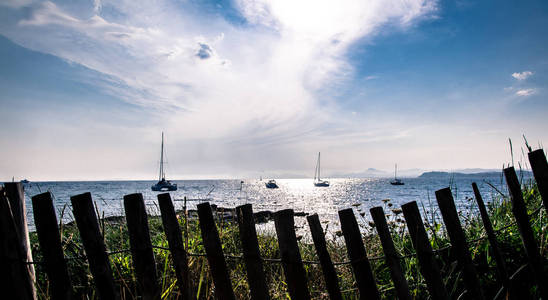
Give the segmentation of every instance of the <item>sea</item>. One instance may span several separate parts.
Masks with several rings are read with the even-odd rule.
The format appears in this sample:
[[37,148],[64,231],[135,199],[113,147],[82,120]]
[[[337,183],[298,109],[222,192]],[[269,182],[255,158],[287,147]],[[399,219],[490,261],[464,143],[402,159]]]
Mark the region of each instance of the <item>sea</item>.
[[[288,209],[309,214],[318,214],[324,226],[333,230],[338,230],[338,211],[347,208],[353,208],[359,223],[366,224],[371,220],[369,209],[378,206],[384,207],[386,213],[398,215],[400,206],[411,201],[417,201],[424,218],[438,218],[435,191],[443,188],[451,187],[458,211],[477,211],[471,184],[476,182],[486,203],[493,201],[501,194],[507,194],[504,178],[497,172],[470,174],[456,174],[436,172],[413,178],[402,178],[405,184],[397,186],[390,183],[391,178],[330,178],[330,187],[314,187],[312,179],[276,179],[279,189],[266,189],[267,179],[173,180],[178,186],[178,190],[170,193],[177,211],[186,203],[187,209],[195,209],[197,204],[205,201],[220,207],[231,208],[247,203],[252,204],[254,212]],[[48,191],[52,193],[59,220],[66,223],[73,221],[70,197],[90,191],[100,217],[124,216],[123,195],[141,193],[145,201],[148,213],[152,215],[159,215],[159,209],[156,198],[159,193],[150,190],[155,181],[68,181],[66,182],[32,182],[25,184],[27,215],[30,230],[34,229],[34,213],[39,213],[32,210],[31,196]],[[307,228],[305,217],[295,217],[296,228]],[[272,230],[272,226],[267,225],[261,230]],[[525,174],[522,180],[526,180],[531,174]]]

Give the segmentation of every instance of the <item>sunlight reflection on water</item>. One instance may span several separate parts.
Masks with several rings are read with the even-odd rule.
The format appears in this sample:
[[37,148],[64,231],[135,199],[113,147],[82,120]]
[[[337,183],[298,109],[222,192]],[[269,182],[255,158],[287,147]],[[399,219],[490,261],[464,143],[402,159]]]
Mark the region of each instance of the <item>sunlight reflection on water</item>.
[[[255,212],[266,210],[274,211],[290,208],[298,212],[317,213],[324,224],[329,223],[333,230],[338,228],[338,210],[353,207],[360,223],[365,223],[370,220],[369,209],[376,206],[384,206],[386,211],[396,208],[409,201],[417,201],[422,208],[421,202],[428,210],[435,207],[434,191],[451,185],[459,210],[475,209],[475,202],[466,199],[473,196],[471,182],[477,182],[486,202],[490,201],[495,192],[485,181],[504,191],[504,182],[500,176],[490,176],[469,176],[465,178],[452,178],[448,176],[442,176],[438,178],[404,178],[405,186],[393,186],[389,184],[390,179],[384,178],[349,179],[342,178],[330,179],[330,187],[315,187],[311,179],[276,179],[279,189],[266,189],[264,180],[250,179],[242,180],[193,180],[173,181],[179,185],[179,190],[171,193],[173,200],[181,200],[185,197],[195,200],[188,202],[188,209],[195,209],[198,199],[211,198],[210,202],[221,207],[233,207],[250,202]],[[37,182],[26,185],[28,220],[32,228],[33,220],[30,196],[49,190],[55,196],[55,204],[59,213],[66,206],[63,217],[65,222],[71,221],[70,196],[90,191],[101,215],[110,216],[124,215],[122,197],[131,193],[142,193],[150,214],[159,214],[156,199],[157,192],[149,190],[154,181],[105,181],[103,182]],[[296,217],[296,227],[307,227],[305,217]],[[272,230],[272,225],[260,225],[258,230]],[[183,201],[175,201],[175,209],[182,209]],[[384,203],[382,199],[391,199],[390,204]]]

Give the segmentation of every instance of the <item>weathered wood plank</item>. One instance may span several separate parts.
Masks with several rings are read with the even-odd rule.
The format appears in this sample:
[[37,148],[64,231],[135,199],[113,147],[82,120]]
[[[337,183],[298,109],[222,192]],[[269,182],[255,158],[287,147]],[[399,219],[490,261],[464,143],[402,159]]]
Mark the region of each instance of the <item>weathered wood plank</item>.
[[0,294],[7,299],[36,299],[36,294],[33,293],[34,287],[32,279],[25,263],[27,258],[26,252],[20,247],[23,239],[19,233],[17,227],[8,199],[5,197],[4,192],[0,186]]
[[536,181],[539,192],[541,195],[545,209],[548,210],[548,163],[543,149],[539,149],[528,153],[528,155],[532,171]]
[[206,252],[208,261],[215,287],[215,298],[222,300],[234,300],[235,296],[233,291],[229,273],[223,253],[222,246],[214,220],[210,204],[206,202],[197,205],[200,226],[202,238]]
[[294,213],[292,209],[285,209],[274,213],[274,221],[280,250],[280,254],[288,288],[291,299],[310,299],[306,272],[303,265],[296,237],[294,223]]
[[472,185],[476,200],[484,226],[492,251],[496,263],[498,276],[500,281],[507,290],[509,289],[509,277],[503,257],[499,247],[495,233],[483,200],[480,192],[475,181]]
[[513,167],[504,169],[504,173],[509,191],[511,196],[512,205],[512,209],[528,259],[530,267],[534,276],[542,299],[548,299],[548,275],[544,271],[544,259],[540,254],[538,246],[532,229],[530,225],[526,207],[520,185],[515,171]]
[[100,231],[96,213],[93,205],[91,193],[88,193],[72,196],[71,201],[73,210],[73,214],[76,221],[89,263],[91,273],[92,273],[97,290],[100,299],[119,299],[115,286],[109,259],[104,241]]
[[430,295],[432,299],[442,299],[446,300],[450,299],[444,285],[440,270],[434,256],[432,248],[421,217],[416,201],[413,201],[402,205],[402,209],[413,245],[420,265],[420,271],[426,282]]
[[247,274],[252,299],[255,300],[269,299],[268,288],[262,261],[260,255],[259,246],[256,231],[254,218],[251,204],[245,204],[236,208],[237,219],[239,227],[239,232]]
[[331,299],[335,299],[337,300],[342,299],[342,293],[341,295],[337,274],[328,251],[323,229],[320,222],[318,215],[314,214],[307,217],[308,222],[315,247],[322,269],[327,289]]
[[[23,253],[26,253],[26,262],[33,262],[28,229],[26,212],[27,214],[24,190],[23,184],[19,182],[6,182],[4,184],[6,196],[9,200],[12,213],[20,239],[20,246],[22,249]],[[33,264],[28,264],[27,269],[32,282],[35,283],[35,270]],[[33,283],[32,288],[32,292],[33,298],[37,298],[36,289]]]
[[350,260],[357,285],[360,295],[360,299],[380,299],[380,295],[376,285],[375,279],[368,259],[360,230],[356,219],[352,209],[345,209],[338,212],[342,230],[345,241],[348,254]]
[[148,220],[144,200],[141,193],[124,195],[124,205],[128,230],[133,263],[139,288],[141,292],[143,299],[160,299],[160,288],[157,279],[157,275],[155,261],[153,253],[148,224]]
[[436,191],[435,193],[438,205],[448,234],[451,242],[451,249],[456,255],[458,263],[462,269],[464,280],[468,295],[472,296],[475,299],[484,299],[484,297],[479,282],[476,270],[472,260],[467,241],[459,219],[458,214],[450,188],[446,188]]
[[167,238],[171,254],[173,258],[173,262],[180,292],[183,300],[188,300],[192,298],[192,286],[190,280],[189,274],[187,253],[185,250],[182,238],[182,232],[179,225],[172,200],[169,193],[162,193],[157,196],[161,212],[161,216],[165,233]]
[[68,271],[63,252],[58,224],[52,197],[49,191],[32,197],[35,225],[40,245],[40,250],[42,254],[47,276],[51,284],[51,294],[53,299],[72,299],[73,293],[71,282]]
[[398,298],[411,300],[412,298],[410,294],[408,284],[401,266],[400,257],[394,245],[390,231],[386,220],[384,211],[382,207],[375,207],[370,209],[370,212],[374,221],[377,232],[379,236],[385,257],[385,260],[389,268],[391,276]]

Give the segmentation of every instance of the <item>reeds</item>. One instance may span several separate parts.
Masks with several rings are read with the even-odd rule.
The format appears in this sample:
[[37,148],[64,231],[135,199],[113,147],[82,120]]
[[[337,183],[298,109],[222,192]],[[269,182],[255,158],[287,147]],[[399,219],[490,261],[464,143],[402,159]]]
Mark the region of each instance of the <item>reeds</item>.
[[[486,197],[487,206],[508,269],[511,274],[527,263],[526,258],[512,214],[510,200],[500,191],[493,191],[490,197]],[[101,220],[100,225],[107,247],[114,276],[122,299],[134,299],[138,294],[129,247],[128,231],[124,222],[105,222]],[[473,208],[459,213],[471,250],[473,261],[477,269],[485,295],[491,299],[500,287],[501,281],[497,279],[495,266],[481,221]],[[424,280],[419,271],[419,267],[410,238],[407,233],[405,221],[399,208],[392,205],[389,199],[383,202],[394,243],[402,258],[401,263],[412,294],[416,299],[427,299],[428,295]],[[423,214],[432,245],[436,252],[446,287],[452,298],[457,298],[465,288],[460,271],[454,259],[449,240],[440,221],[436,216],[435,205],[427,202],[423,205]],[[213,299],[214,288],[207,261],[203,255],[204,251],[197,220],[180,217],[180,224],[187,237],[187,250],[190,254],[189,265],[194,295],[199,299]],[[97,297],[78,231],[73,223],[62,226],[62,243],[77,298],[96,299]],[[228,266],[235,294],[238,299],[249,299],[249,288],[241,254],[241,248],[237,223],[220,219],[217,224]],[[157,277],[162,290],[162,299],[176,299],[179,293],[160,217],[149,217],[149,225],[158,273]],[[280,251],[274,233],[260,232],[258,238],[270,294],[273,299],[288,299],[288,294],[281,264],[277,260]],[[363,237],[379,289],[384,299],[396,299],[388,268],[382,258],[382,248],[374,227],[370,226],[368,216],[361,214],[359,221],[363,233]],[[327,246],[339,276],[339,283],[345,299],[359,299],[343,240],[336,232],[326,232]],[[546,258],[548,251],[548,218],[536,186],[531,180],[523,184],[523,193],[542,255]],[[315,299],[329,299],[319,264],[310,262],[318,261],[313,244],[304,237],[299,244],[306,271],[311,296]],[[40,299],[49,299],[49,283],[41,264],[37,262],[37,289]],[[536,291],[528,277],[525,271],[514,283],[528,292],[530,297],[535,297]],[[36,234],[31,232],[31,241],[35,261],[39,262],[41,257]]]

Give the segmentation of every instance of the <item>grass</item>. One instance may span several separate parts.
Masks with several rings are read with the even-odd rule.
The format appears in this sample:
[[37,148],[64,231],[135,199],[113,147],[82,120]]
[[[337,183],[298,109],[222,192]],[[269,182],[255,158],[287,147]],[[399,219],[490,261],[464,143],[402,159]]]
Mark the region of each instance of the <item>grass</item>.
[[[486,297],[492,299],[500,287],[500,282],[497,278],[495,264],[480,218],[474,209],[459,212],[468,241],[473,261]],[[510,200],[502,194],[494,194],[487,206],[494,227],[498,232],[497,236],[509,273],[513,273],[527,262],[516,225],[507,226],[514,223]],[[403,216],[398,208],[393,207],[390,200],[385,200],[384,205],[395,246],[403,257],[402,264],[413,297],[417,299],[427,299],[428,295],[410,239],[407,233]],[[462,276],[450,247],[450,243],[442,225],[435,217],[435,205],[423,207],[423,216],[430,220],[427,227],[433,249],[438,249],[437,258],[446,287],[452,298],[458,298],[465,289]],[[97,299],[87,261],[83,258],[85,254],[76,225],[65,225],[61,227],[62,243],[68,263],[69,271],[77,298],[84,299]],[[149,225],[152,244],[160,248],[154,248],[158,279],[164,300],[178,297],[178,289],[169,251],[162,249],[168,247],[160,217],[149,217]],[[382,258],[382,248],[373,226],[362,216],[358,216],[368,254],[378,287],[384,299],[394,299],[396,296],[387,266]],[[543,204],[536,186],[532,181],[523,184],[523,195],[532,218],[530,223],[535,233],[541,254],[546,258],[548,250],[548,220],[545,209],[537,209]],[[122,299],[132,299],[139,295],[129,251],[110,254],[113,274]],[[189,265],[194,295],[199,299],[214,299],[214,288],[206,258],[202,256],[190,256]],[[126,222],[103,222],[101,226],[108,251],[129,250],[129,241]],[[289,299],[281,263],[266,261],[264,265],[270,295],[274,299]],[[237,224],[221,221],[217,224],[225,255],[240,256],[241,250]],[[244,265],[240,259],[227,259],[233,289],[238,299],[249,299],[249,289]],[[305,264],[311,296],[315,299],[329,299],[319,264]],[[339,277],[339,283],[345,299],[359,299],[349,263],[336,266]],[[205,253],[201,239],[198,221],[190,220],[187,225],[184,218],[180,218],[181,228],[188,228],[187,250],[191,253]],[[336,262],[348,261],[344,240],[338,232],[325,235],[332,260]],[[276,235],[261,232],[258,237],[262,258],[280,258]],[[517,276],[516,283],[524,298],[539,298],[529,271]],[[41,264],[36,264],[38,296],[42,299],[50,299],[49,281]],[[318,261],[313,244],[305,238],[298,242],[303,260]],[[35,232],[30,234],[35,262],[41,260],[40,249]]]

